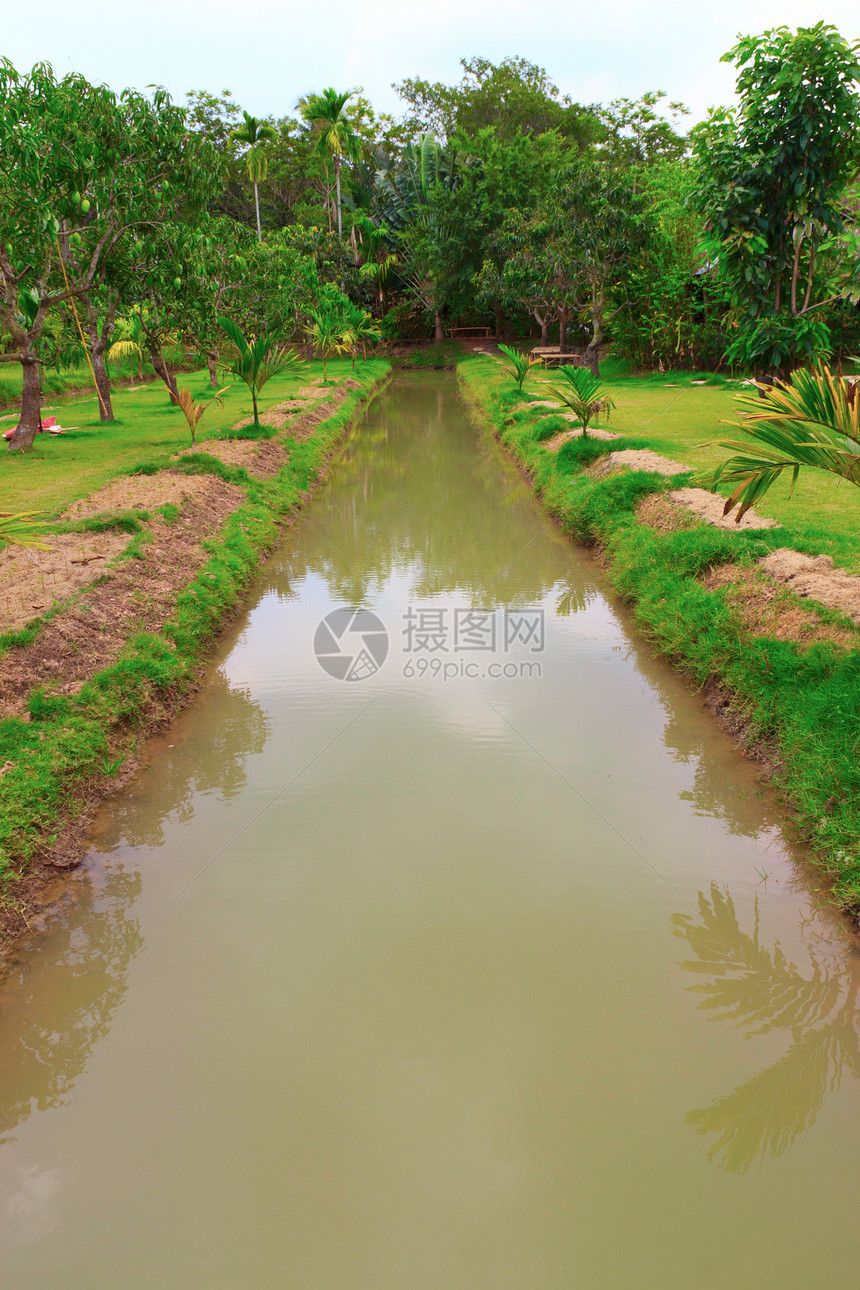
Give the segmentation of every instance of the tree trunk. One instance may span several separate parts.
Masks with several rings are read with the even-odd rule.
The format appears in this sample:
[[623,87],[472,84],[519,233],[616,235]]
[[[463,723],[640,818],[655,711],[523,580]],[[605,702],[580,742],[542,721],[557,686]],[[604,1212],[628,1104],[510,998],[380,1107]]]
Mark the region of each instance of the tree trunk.
[[595,287],[592,294],[592,335],[587,345],[585,353],[592,374],[595,378],[599,378],[599,349],[603,339],[603,313],[605,301],[604,287],[601,283],[599,289]]
[[503,335],[503,312],[500,305],[496,305],[495,310],[495,340],[501,340]]
[[437,311],[435,314],[435,341],[438,343],[444,341],[444,327],[441,312]]
[[542,348],[547,348],[549,344],[549,318],[541,316],[537,310],[533,310],[533,314],[541,329],[541,333],[540,344]]
[[107,343],[98,338],[92,345],[92,351],[91,355],[99,400],[99,408],[101,421],[106,424],[115,420],[112,406],[110,384],[104,360],[104,351]]
[[110,382],[105,363],[105,354],[109,346],[114,327],[117,305],[115,300],[109,307],[100,325],[99,316],[92,300],[87,295],[82,298],[82,304],[86,313],[90,352],[99,406],[100,418],[103,423],[113,422],[114,416],[112,407]]
[[340,157],[335,154],[334,163],[336,182],[337,218],[338,232],[338,237],[342,240],[342,223],[341,200],[340,169]]
[[559,309],[559,348],[561,353],[566,353],[566,334],[568,318],[568,309],[566,305]]
[[251,388],[252,398],[254,421],[254,426],[259,426],[259,419],[256,389]]
[[214,389],[218,389],[217,364],[219,354],[217,350],[208,350],[206,353],[207,363],[209,374],[210,388]]
[[261,226],[259,204],[258,183],[255,179],[254,183],[255,205],[258,242],[261,242]]
[[27,451],[32,447],[35,436],[40,427],[41,385],[39,365],[34,356],[30,353],[21,356],[22,368],[22,403],[20,419],[9,444],[9,451]]
[[153,347],[150,351],[150,358],[154,369],[159,378],[163,381],[167,388],[171,404],[178,405],[178,389],[175,377],[170,372],[163,355],[158,347]]

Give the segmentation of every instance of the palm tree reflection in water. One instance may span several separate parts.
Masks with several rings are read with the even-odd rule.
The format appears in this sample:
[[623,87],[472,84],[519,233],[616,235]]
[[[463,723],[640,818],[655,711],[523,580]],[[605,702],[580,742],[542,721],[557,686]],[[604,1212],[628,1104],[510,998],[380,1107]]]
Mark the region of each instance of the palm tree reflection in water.
[[672,915],[672,931],[687,941],[696,958],[681,963],[681,967],[706,979],[688,989],[702,997],[699,1008],[713,1013],[713,1019],[737,1026],[749,1038],[783,1030],[790,1036],[790,1046],[782,1058],[706,1108],[689,1111],[685,1122],[702,1136],[716,1135],[707,1156],[727,1172],[744,1173],[755,1161],[780,1157],[815,1121],[828,1093],[836,1092],[845,1073],[860,1077],[860,1050],[857,1027],[857,994],[860,978],[847,953],[836,948],[831,962],[820,960],[810,951],[812,973],[806,977],[786,958],[778,943],[770,951],[759,943],[757,901],[753,935],[741,931],[731,896],[713,883],[709,895],[699,893],[699,921],[686,914]]

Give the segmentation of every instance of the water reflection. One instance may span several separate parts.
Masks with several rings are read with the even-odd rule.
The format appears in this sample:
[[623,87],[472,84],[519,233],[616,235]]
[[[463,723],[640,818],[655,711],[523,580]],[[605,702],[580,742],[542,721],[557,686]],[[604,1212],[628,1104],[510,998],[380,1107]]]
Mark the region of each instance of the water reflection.
[[87,880],[80,890],[74,921],[59,925],[51,937],[51,970],[49,979],[24,964],[5,982],[0,1004],[0,1025],[5,1014],[14,1014],[17,1044],[0,1044],[0,1145],[6,1140],[6,1135],[33,1112],[64,1103],[97,1042],[108,1033],[113,1015],[126,995],[129,965],[144,945],[137,919],[130,911],[143,886],[141,875],[118,866]]
[[463,433],[463,414],[455,386],[411,380],[391,385],[383,403],[374,404],[366,423],[338,461],[337,484],[317,497],[312,514],[277,569],[277,593],[289,598],[302,580],[312,573],[325,579],[333,601],[358,606],[370,605],[396,571],[409,578],[409,597],[429,599],[457,591],[482,607],[535,605],[557,584],[570,605],[582,606],[587,595],[578,579],[573,582],[569,544],[548,520],[537,524],[532,494],[515,473],[500,470],[500,452],[490,439],[476,453],[474,436]]
[[[111,856],[104,871],[94,864],[76,890],[74,918],[59,921],[50,941],[51,972],[31,971],[26,962],[4,982],[0,1002],[0,1030],[19,1031],[18,1045],[0,1044],[0,1138],[34,1111],[63,1103],[83,1070],[95,1045],[109,1031],[113,1015],[125,996],[129,965],[144,943],[138,921],[131,911],[142,890],[144,871],[126,871],[110,854],[117,845],[160,847],[168,822],[192,820],[202,792],[214,792],[226,802],[239,796],[247,785],[246,762],[249,755],[263,751],[270,728],[266,716],[245,690],[231,686],[220,671],[208,680],[207,704],[182,717],[171,727],[170,737],[175,746],[168,751],[158,744],[147,769],[126,793],[113,797],[94,827],[94,852]],[[139,797],[159,802],[159,810],[140,809]]]
[[[207,679],[206,702],[171,725],[170,738],[174,747],[169,750],[158,747],[144,773],[127,793],[114,797],[92,831],[97,848],[106,851],[122,842],[134,846],[161,846],[165,827],[169,822],[191,821],[199,805],[198,794],[214,791],[223,802],[235,799],[244,791],[247,782],[246,763],[249,756],[263,752],[271,726],[265,714],[246,689],[232,686],[220,670]],[[142,796],[161,805],[159,811],[141,810],[138,799]]]
[[705,1108],[690,1111],[685,1122],[700,1135],[713,1138],[707,1157],[729,1172],[744,1173],[755,1161],[782,1156],[796,1139],[813,1125],[828,1094],[837,1091],[845,1074],[860,1078],[857,1014],[858,973],[848,950],[830,943],[824,951],[810,952],[811,971],[806,977],[786,957],[777,941],[770,950],[759,941],[758,901],[752,934],[742,931],[730,894],[713,884],[708,895],[699,893],[699,919],[683,913],[672,916],[672,931],[687,942],[695,957],[680,965],[702,979],[687,989],[702,997],[698,1008],[713,1013],[712,1019],[742,1030],[746,1039],[781,1030],[791,1041],[783,1057]]

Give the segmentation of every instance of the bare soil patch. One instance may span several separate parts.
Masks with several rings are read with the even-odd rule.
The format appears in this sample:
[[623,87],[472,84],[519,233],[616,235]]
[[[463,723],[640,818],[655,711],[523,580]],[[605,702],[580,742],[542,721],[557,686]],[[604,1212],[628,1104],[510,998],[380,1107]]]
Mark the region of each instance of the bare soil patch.
[[188,449],[179,455],[184,456],[196,451],[206,452],[227,465],[246,469],[249,474],[259,477],[267,477],[275,475],[283,466],[288,456],[288,451],[284,444],[270,440],[243,440],[213,439],[204,441],[195,449]]
[[44,684],[63,694],[76,693],[86,680],[116,661],[129,638],[139,631],[159,631],[168,619],[178,595],[208,558],[201,541],[220,527],[227,515],[241,505],[246,496],[242,489],[210,476],[193,477],[201,486],[186,502],[178,519],[169,525],[159,519],[150,523],[151,540],[142,546],[142,558],[128,559],[102,572],[102,580],[81,599],[44,624],[32,644],[12,648],[0,658],[0,714],[21,716],[32,688]]
[[191,476],[169,471],[161,471],[153,476],[119,476],[90,496],[74,503],[68,509],[65,518],[72,519],[88,518],[108,512],[138,509],[148,511],[167,504],[182,506],[188,499],[204,495],[210,485],[206,476]]
[[[572,439],[582,437],[583,432],[581,426],[567,431],[563,431],[543,443],[543,447],[550,452],[557,453],[563,444]],[[623,437],[619,434],[610,432],[598,427],[593,427],[588,429],[588,437],[604,441],[615,440]],[[564,419],[574,419],[572,414]]]
[[627,449],[612,452],[599,466],[595,473],[599,476],[606,474],[615,469],[626,467],[630,469],[657,473],[667,476],[690,472],[691,466],[671,460],[648,449]]
[[734,514],[724,516],[723,511],[725,499],[702,488],[685,488],[672,491],[669,495],[670,501],[691,511],[710,524],[729,530],[744,529],[760,529],[778,527],[775,520],[760,515],[752,509],[748,510],[738,523]]
[[17,631],[44,612],[55,602],[67,599],[70,595],[103,576],[110,563],[126,546],[130,539],[127,533],[106,533],[58,534],[45,536],[51,548],[48,552],[9,546],[0,551],[0,632]]
[[760,561],[761,568],[773,578],[784,584],[800,597],[813,599],[826,606],[842,611],[856,623],[860,623],[860,579],[835,566],[832,559],[825,555],[811,557],[787,548],[780,548]]
[[700,581],[707,590],[724,589],[729,604],[745,630],[752,634],[793,642],[807,648],[816,643],[826,641],[847,649],[857,648],[860,643],[860,632],[851,627],[827,623],[786,586],[776,584],[760,566],[729,564],[712,570]]
[[304,441],[312,435],[319,424],[330,417],[345,401],[350,390],[362,388],[359,383],[349,378],[333,390],[327,391],[328,397],[325,402],[320,402],[298,415],[288,426],[288,434],[299,441]]

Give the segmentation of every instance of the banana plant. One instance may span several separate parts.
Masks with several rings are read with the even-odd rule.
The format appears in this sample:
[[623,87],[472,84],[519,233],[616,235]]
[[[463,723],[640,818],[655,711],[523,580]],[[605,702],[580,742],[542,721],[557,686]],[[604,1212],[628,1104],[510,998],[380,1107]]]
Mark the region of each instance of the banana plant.
[[826,364],[812,370],[796,369],[788,384],[757,385],[757,393],[737,396],[736,403],[748,440],[719,440],[717,445],[736,451],[734,455],[706,474],[695,481],[715,492],[722,481],[737,485],[723,507],[725,516],[737,508],[736,523],[785,471],[790,472],[792,491],[802,467],[825,470],[860,487],[860,397],[857,386],[833,374]]
[[541,361],[532,355],[500,343],[498,348],[511,364],[513,377],[518,388],[522,392],[525,381],[534,366]]
[[304,367],[304,362],[294,349],[282,347],[279,338],[271,333],[265,333],[248,341],[237,324],[233,320],[219,315],[218,324],[236,348],[237,356],[233,361],[221,364],[226,371],[244,382],[251,392],[255,426],[259,426],[258,397],[261,390],[272,377],[287,371],[298,371]]
[[581,426],[583,437],[587,437],[588,426],[593,421],[595,422],[600,411],[608,412],[615,404],[606,394],[604,385],[586,367],[566,365],[559,368],[559,374],[565,381],[564,386],[554,388],[552,392],[571,409]]

